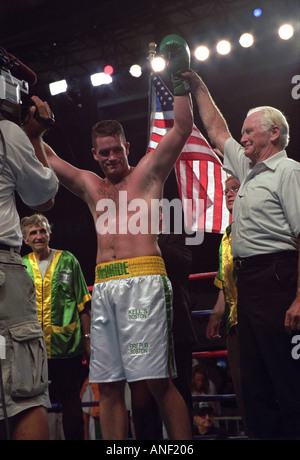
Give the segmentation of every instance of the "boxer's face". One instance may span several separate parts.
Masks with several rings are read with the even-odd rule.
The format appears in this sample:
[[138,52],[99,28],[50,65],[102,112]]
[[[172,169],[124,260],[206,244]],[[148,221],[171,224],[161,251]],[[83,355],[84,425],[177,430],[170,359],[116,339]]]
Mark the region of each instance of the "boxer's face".
[[120,136],[109,136],[105,137],[96,137],[96,147],[92,149],[92,152],[96,161],[98,162],[102,170],[106,177],[113,180],[119,180],[123,178],[129,168],[128,162],[129,146],[128,142],[124,143],[121,141]]

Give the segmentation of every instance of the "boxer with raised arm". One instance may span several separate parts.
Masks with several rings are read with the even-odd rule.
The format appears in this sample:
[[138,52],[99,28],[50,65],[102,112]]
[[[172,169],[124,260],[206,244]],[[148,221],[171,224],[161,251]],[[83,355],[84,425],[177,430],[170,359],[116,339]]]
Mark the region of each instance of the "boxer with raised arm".
[[[134,169],[128,162],[129,148],[121,125],[115,121],[101,121],[94,126],[92,136],[92,154],[105,175],[104,179],[89,171],[78,169],[61,159],[46,145],[46,150],[49,162],[63,185],[87,204],[94,219],[98,244],[96,263],[96,279],[93,293],[92,310],[90,382],[98,382],[101,396],[100,413],[101,429],[104,439],[125,439],[127,435],[127,417],[124,399],[124,387],[127,380],[131,388],[133,402],[136,403],[136,393],[145,382],[160,407],[161,415],[170,439],[191,439],[190,425],[186,406],[171,380],[173,362],[172,343],[170,328],[172,295],[171,288],[157,242],[157,234],[151,231],[152,214],[151,203],[162,198],[164,184],[191,133],[193,122],[191,100],[180,74],[189,68],[190,52],[186,42],[177,35],[166,36],[159,49],[169,59],[174,85],[174,126],[162,139],[156,149],[142,158]],[[148,223],[147,232],[132,232],[130,226],[137,204],[143,204],[141,220]]]

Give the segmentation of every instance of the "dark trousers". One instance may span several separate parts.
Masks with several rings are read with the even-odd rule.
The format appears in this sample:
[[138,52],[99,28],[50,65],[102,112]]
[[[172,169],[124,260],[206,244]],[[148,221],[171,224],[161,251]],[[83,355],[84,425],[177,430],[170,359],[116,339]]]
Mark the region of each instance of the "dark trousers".
[[174,384],[179,392],[183,398],[186,404],[191,422],[191,426],[193,426],[193,404],[191,391],[192,369],[192,345],[189,343],[178,343],[174,342],[174,346],[175,356],[177,371],[177,377],[173,381]]
[[243,268],[237,270],[238,282],[238,326],[239,332],[242,386],[248,430],[251,437],[259,439],[300,439],[300,361],[292,356],[292,350],[295,346],[292,341],[293,336],[298,335],[300,341],[300,331],[295,334],[287,333],[284,326],[285,314],[295,298],[297,286],[297,270],[298,254],[296,250],[293,255],[285,254],[281,257],[264,257],[252,260],[250,264],[244,264]]
[[48,370],[50,383],[49,392],[51,404],[57,404],[61,405],[62,419],[64,434],[66,440],[84,440],[84,432],[83,415],[80,396],[80,389],[82,374],[82,357],[79,356],[74,358],[56,359],[48,359]]

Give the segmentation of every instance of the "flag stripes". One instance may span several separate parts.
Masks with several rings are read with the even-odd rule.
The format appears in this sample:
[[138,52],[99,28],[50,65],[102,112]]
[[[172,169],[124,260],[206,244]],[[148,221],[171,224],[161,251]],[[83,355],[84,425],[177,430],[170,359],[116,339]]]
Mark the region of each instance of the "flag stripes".
[[[227,176],[220,160],[198,128],[194,124],[192,133],[175,165],[175,171],[178,187],[179,195],[182,202],[186,225],[188,230],[216,233],[223,233],[230,222],[230,214],[227,209],[223,189],[223,183]],[[152,74],[151,101],[151,123],[147,153],[155,149],[163,136],[173,125],[174,119],[173,106],[174,100],[173,96],[157,74]]]

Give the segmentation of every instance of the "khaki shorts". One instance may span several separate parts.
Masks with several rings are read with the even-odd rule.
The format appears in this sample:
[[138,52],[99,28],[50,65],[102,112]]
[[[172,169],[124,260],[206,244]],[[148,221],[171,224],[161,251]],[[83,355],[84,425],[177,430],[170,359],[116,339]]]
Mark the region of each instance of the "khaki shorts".
[[112,264],[96,266],[96,283],[93,290],[92,301],[91,352],[89,382],[110,382],[124,380],[130,382],[140,380],[174,377],[175,373],[175,366],[173,344],[171,329],[172,315],[172,291],[171,284],[166,275],[164,264],[160,257],[145,257],[123,261],[117,261]]
[[[19,255],[8,251],[0,250],[0,307],[1,367],[6,407],[8,417],[12,417],[22,411],[32,407],[41,406],[49,407],[48,386],[47,357],[42,330],[37,319],[35,296],[35,287]],[[4,418],[3,402],[0,398],[0,420]]]

